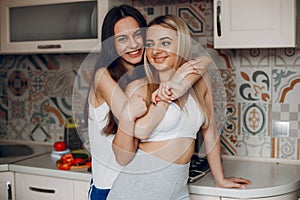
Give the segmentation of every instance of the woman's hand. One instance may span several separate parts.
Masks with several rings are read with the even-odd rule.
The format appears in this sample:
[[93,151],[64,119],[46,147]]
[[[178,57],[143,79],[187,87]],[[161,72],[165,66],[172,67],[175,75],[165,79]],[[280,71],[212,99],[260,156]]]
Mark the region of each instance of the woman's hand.
[[251,181],[243,178],[230,177],[228,178],[224,178],[222,182],[220,183],[215,184],[219,187],[228,188],[245,188],[245,185],[247,185],[251,184]]
[[169,102],[178,98],[183,95],[186,91],[186,87],[183,84],[172,81],[166,81],[168,82],[164,82],[160,83],[159,88],[155,91],[152,94],[151,101],[155,104],[159,101],[164,101]]
[[119,123],[118,128],[122,130],[125,133],[132,136],[133,134],[133,130],[131,126],[129,125],[133,125],[133,128],[136,120],[136,119],[144,115],[147,111],[147,106],[145,100],[138,94],[133,94],[128,100],[124,106],[120,115]]
[[[135,119],[140,117],[144,115],[147,111],[147,106],[145,100],[138,94],[133,94],[130,98],[127,105],[127,109],[129,118],[131,121],[135,121]],[[125,111],[126,113],[126,110]]]
[[189,74],[198,74],[203,75],[207,70],[211,63],[211,59],[209,57],[205,56],[200,56],[196,58],[185,63],[177,69],[177,71],[179,74],[180,75],[178,81],[182,81],[184,77],[185,77]]
[[166,101],[168,102],[177,99],[185,94],[188,89],[193,86],[186,80],[185,81],[186,76],[190,74],[194,74],[203,75],[207,70],[207,69],[211,63],[211,59],[206,56],[200,56],[195,59],[189,61],[185,63],[177,69],[177,71],[174,75],[170,81],[165,82],[161,83],[158,89],[152,93],[151,100],[155,105],[158,101]]

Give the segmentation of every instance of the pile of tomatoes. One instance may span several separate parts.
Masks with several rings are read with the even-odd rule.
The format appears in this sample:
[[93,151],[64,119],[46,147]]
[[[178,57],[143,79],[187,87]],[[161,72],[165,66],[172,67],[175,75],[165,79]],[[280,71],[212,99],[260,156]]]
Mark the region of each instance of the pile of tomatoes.
[[[60,158],[56,163],[58,169],[63,170],[69,170],[73,168],[75,169],[78,168],[87,168],[91,167],[91,161],[90,157],[86,154],[84,153],[72,152],[62,155]],[[61,141],[56,141],[53,146],[55,150],[55,151],[59,152],[64,153],[63,151],[66,151],[67,146],[65,142]]]
[[76,167],[80,168],[80,166],[85,167],[91,167],[91,162],[90,158],[87,158],[75,157],[79,154],[74,154],[74,155],[71,153],[69,153],[62,156],[58,165],[58,169],[63,170],[68,170],[72,168],[70,167]]

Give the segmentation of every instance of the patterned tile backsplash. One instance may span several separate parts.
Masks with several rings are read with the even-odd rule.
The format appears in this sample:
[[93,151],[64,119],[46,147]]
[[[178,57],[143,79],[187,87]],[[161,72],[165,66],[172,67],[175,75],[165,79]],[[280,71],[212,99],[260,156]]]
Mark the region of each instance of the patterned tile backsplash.
[[[213,48],[213,5],[212,0],[181,0],[147,1],[134,1],[134,6],[140,10],[148,21],[156,16],[166,14],[174,14],[179,16],[189,25],[193,38],[203,46],[213,59],[218,68],[225,90],[226,101],[216,102],[215,107],[216,113],[224,113],[220,120],[224,122],[220,130],[223,154],[227,155],[300,160],[300,50],[292,48],[286,49],[232,49],[222,50]],[[50,143],[63,138],[66,118],[72,116],[72,95],[75,76],[87,54],[57,54],[39,55],[0,55],[0,139],[25,140]],[[289,136],[274,137],[274,122],[289,122]],[[86,79],[78,81],[84,85]],[[217,92],[213,98],[219,98]],[[81,101],[79,96],[75,101]],[[214,91],[218,91],[218,85]]]

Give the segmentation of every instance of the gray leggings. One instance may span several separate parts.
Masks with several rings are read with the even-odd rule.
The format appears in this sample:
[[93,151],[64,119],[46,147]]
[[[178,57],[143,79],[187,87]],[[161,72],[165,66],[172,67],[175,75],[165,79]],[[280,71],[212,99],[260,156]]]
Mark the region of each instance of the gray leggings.
[[114,183],[110,192],[107,199],[110,200],[183,200],[190,200],[187,184],[189,164],[177,164],[168,162],[158,158],[148,153],[139,150],[134,158],[122,171],[119,176]]

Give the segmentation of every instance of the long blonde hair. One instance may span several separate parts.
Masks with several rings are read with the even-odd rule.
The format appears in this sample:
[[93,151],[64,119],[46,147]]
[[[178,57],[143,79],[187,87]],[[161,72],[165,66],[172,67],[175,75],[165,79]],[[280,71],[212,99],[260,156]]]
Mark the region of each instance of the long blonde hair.
[[[148,25],[148,28],[154,25],[159,25],[168,28],[177,32],[178,40],[178,46],[176,54],[177,56],[175,63],[174,69],[174,73],[178,68],[186,62],[191,59],[191,46],[192,48],[191,41],[190,32],[185,22],[180,18],[174,15],[165,15],[154,18]],[[203,112],[204,117],[204,121],[202,127],[204,128],[208,127],[209,123],[209,117],[208,110],[205,104],[204,95],[201,90],[200,83],[200,78],[192,87],[194,92],[192,94],[195,98],[200,110]],[[145,53],[144,58],[144,63],[146,76],[149,83],[159,83],[156,70],[149,63]],[[158,87],[158,84],[149,84],[148,89],[148,98],[152,92]]]

